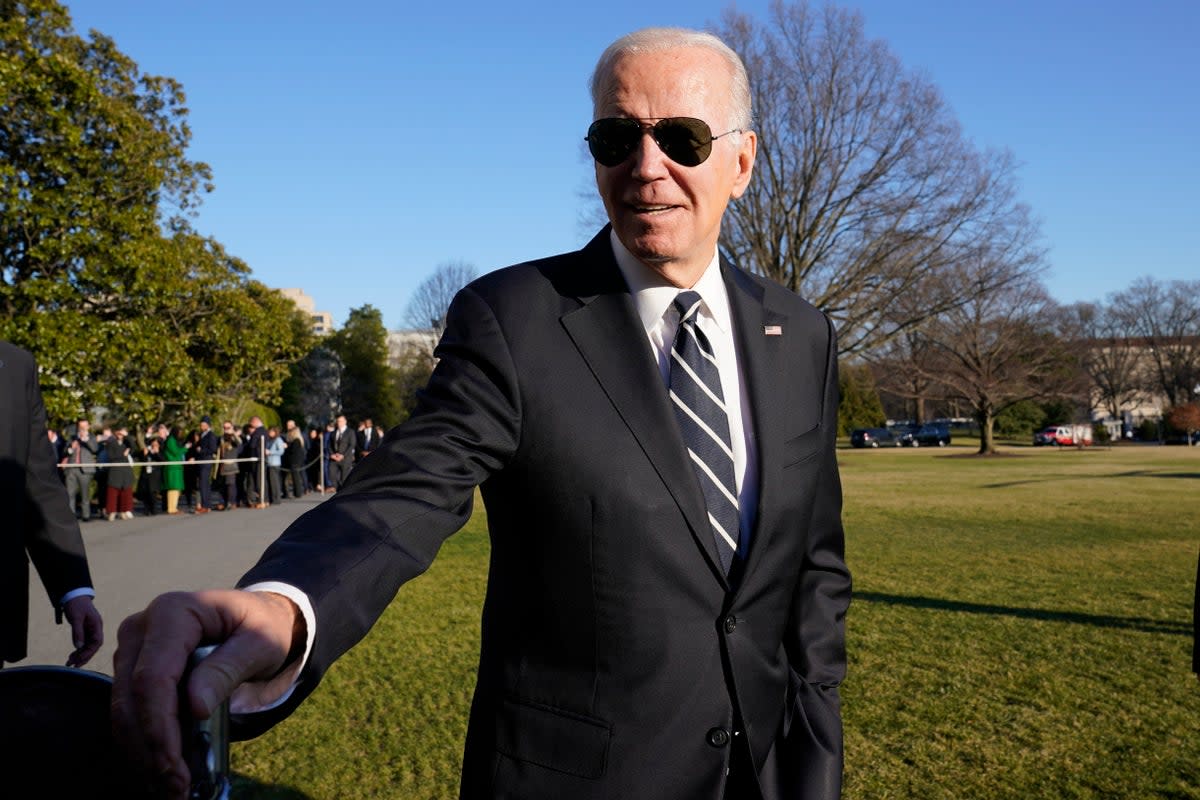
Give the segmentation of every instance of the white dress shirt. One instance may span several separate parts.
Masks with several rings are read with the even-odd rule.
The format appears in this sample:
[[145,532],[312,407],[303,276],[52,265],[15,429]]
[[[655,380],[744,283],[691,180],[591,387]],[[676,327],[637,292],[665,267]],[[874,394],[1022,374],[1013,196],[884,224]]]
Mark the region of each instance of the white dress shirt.
[[[701,295],[702,303],[697,315],[697,326],[703,331],[713,347],[728,415],[742,530],[752,532],[757,508],[758,490],[757,453],[752,422],[748,416],[749,396],[742,375],[727,290],[720,272],[718,253],[714,251],[711,261],[701,277],[690,289]],[[632,295],[665,386],[669,386],[671,352],[680,317],[672,304],[676,295],[684,290],[671,284],[659,274],[642,263],[627,250],[611,230],[610,239],[618,266]]]

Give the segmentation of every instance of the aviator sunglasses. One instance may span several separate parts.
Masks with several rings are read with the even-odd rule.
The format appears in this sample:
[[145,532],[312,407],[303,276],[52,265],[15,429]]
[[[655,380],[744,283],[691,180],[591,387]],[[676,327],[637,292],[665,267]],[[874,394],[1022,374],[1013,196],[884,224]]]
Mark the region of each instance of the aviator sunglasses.
[[712,141],[740,130],[736,129],[714,136],[709,125],[700,119],[688,117],[674,117],[660,118],[652,125],[638,119],[618,117],[596,119],[591,125],[585,138],[595,160],[603,166],[614,167],[624,162],[638,146],[644,131],[648,131],[662,152],[671,160],[683,166],[693,167],[703,163],[712,152]]

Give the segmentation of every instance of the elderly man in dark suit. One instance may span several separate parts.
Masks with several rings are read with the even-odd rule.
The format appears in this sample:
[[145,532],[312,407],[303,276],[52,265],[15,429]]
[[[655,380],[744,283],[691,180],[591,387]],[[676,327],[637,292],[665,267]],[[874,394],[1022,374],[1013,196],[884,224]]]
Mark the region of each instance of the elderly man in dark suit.
[[723,210],[748,186],[756,153],[748,81],[739,57],[710,34],[655,28],[622,38],[602,55],[593,78],[594,119],[587,133],[598,188],[611,222],[583,250],[493,272],[463,289],[451,305],[434,372],[413,416],[357,467],[339,494],[295,522],[232,591],[164,596],[123,624],[116,660],[115,713],[132,753],[182,797],[186,772],[170,726],[175,700],[169,681],[201,638],[225,642],[194,672],[188,687],[190,707],[202,715],[230,693],[244,733],[261,731],[296,708],[338,656],[358,642],[404,582],[425,571],[443,541],[467,520],[477,485],[487,507],[492,548],[478,676],[465,748],[462,798],[720,800],[833,799],[840,793],[842,748],[838,686],[845,671],[844,622],[852,585],[844,560],[835,441],[837,389],[835,336],[827,317],[789,291],[743,272],[717,253]]
[[46,419],[35,362],[30,353],[0,340],[0,505],[6,516],[0,556],[0,664],[18,661],[26,657],[29,606],[28,567],[32,560],[60,623],[65,616],[70,625],[73,647],[66,662],[70,667],[86,664],[103,643],[102,619],[93,602],[94,593],[78,523],[69,507],[66,491],[56,472],[53,449],[47,437]]

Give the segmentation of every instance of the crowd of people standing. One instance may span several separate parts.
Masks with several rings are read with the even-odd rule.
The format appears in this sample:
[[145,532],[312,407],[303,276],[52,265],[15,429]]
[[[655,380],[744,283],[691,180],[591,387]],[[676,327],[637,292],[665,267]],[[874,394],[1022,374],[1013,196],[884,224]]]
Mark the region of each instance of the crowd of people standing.
[[332,423],[305,431],[290,419],[281,428],[267,425],[256,415],[241,427],[226,419],[216,431],[209,416],[202,417],[195,429],[185,432],[182,427],[158,423],[148,426],[140,437],[122,425],[107,426],[94,434],[90,420],[83,417],[62,433],[52,428],[47,431],[67,490],[72,514],[85,523],[94,517],[112,521],[133,518],[136,506],[144,515],[189,513],[198,514],[242,508],[261,508],[313,492],[333,492],[342,484],[353,465],[379,446],[383,434],[368,417],[351,430],[346,417],[340,414]]

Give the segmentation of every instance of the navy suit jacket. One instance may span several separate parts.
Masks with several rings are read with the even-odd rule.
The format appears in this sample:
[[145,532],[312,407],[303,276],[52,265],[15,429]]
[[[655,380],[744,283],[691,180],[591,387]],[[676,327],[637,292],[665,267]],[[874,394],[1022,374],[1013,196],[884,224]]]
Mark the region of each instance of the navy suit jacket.
[[765,798],[836,798],[841,790],[842,752],[838,685],[845,671],[843,618],[850,599],[850,577],[844,562],[835,440],[837,391],[835,334],[823,314],[785,289],[721,263],[735,322],[759,456],[760,503],[744,573],[735,585],[722,572],[702,496],[646,336],[611,252],[607,227],[584,250],[494,272],[464,288],[452,303],[435,370],[410,420],[387,434],[376,454],[358,464],[341,492],[295,522],[241,581],[284,580],[304,590],[314,603],[318,630],[296,692],[283,708],[243,722],[253,734],[296,706],[339,655],[359,641],[404,582],[426,570],[443,540],[467,521],[477,484],[487,507],[492,552],[478,675],[464,758],[461,793],[464,798],[646,798],[721,798],[732,747],[748,747]]
[[64,485],[58,476],[54,449],[47,438],[46,417],[33,355],[7,342],[0,342],[0,506],[6,519],[0,539],[0,661],[16,661],[26,657],[29,606],[28,577],[31,560],[54,607],[68,591],[92,585],[78,524],[71,513]]

